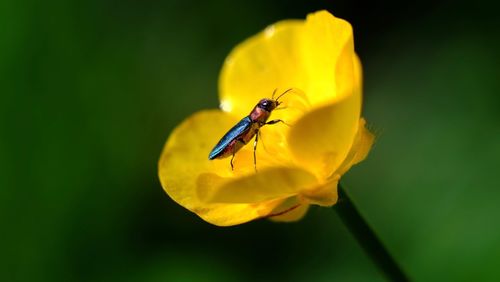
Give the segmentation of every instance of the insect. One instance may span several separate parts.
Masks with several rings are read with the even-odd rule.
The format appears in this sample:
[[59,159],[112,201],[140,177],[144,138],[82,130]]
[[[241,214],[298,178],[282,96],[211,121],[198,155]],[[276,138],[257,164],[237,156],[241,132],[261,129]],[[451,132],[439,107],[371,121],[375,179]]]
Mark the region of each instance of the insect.
[[283,120],[278,119],[267,121],[270,116],[272,111],[278,107],[281,103],[279,100],[285,94],[292,90],[291,88],[287,90],[274,99],[276,91],[275,88],[271,99],[267,98],[261,99],[252,110],[249,115],[245,117],[234,126],[222,137],[209,154],[209,160],[226,158],[226,157],[231,156],[231,169],[234,170],[233,160],[236,153],[245,145],[255,137],[253,146],[254,168],[256,170],[256,149],[260,133],[259,129],[265,125],[275,124],[279,122],[286,124]]

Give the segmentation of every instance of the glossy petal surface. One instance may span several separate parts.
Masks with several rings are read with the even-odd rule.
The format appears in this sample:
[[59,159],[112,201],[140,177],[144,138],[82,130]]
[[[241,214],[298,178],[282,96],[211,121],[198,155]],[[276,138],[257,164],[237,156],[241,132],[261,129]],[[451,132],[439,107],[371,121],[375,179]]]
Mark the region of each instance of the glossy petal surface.
[[[204,111],[190,117],[175,129],[168,140],[159,163],[159,172],[162,185],[172,199],[209,222],[218,225],[233,225],[264,217],[276,221],[290,222],[304,217],[310,205],[331,206],[337,202],[337,185],[340,178],[350,167],[364,159],[372,146],[374,137],[366,128],[364,120],[360,119],[362,78],[361,63],[354,51],[352,28],[348,22],[337,18],[325,11],[309,14],[306,20],[285,20],[270,26],[260,33],[246,40],[234,48],[224,63],[219,80],[221,111]],[[281,105],[271,113],[270,121],[278,119],[285,122],[262,126],[259,131],[255,167],[252,141],[243,147],[234,157],[234,171],[229,164],[229,158],[209,161],[208,154],[224,133],[250,112],[261,98],[278,98]],[[290,89],[283,97],[279,95]]]

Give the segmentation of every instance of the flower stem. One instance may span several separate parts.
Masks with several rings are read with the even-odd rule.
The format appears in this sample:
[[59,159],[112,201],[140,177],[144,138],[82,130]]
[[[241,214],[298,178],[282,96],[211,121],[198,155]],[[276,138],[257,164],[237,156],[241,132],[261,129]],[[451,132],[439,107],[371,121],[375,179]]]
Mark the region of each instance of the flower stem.
[[339,183],[338,188],[339,197],[337,202],[333,207],[342,221],[347,227],[351,233],[383,274],[392,281],[409,281],[409,280],[403,271],[397,264],[374,232],[363,218],[341,185]]

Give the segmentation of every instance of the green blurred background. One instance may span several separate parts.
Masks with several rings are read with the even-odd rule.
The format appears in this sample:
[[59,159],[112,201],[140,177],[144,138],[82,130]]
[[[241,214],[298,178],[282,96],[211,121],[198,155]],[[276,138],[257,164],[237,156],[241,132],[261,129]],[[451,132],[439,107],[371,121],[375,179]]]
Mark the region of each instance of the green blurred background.
[[404,269],[415,281],[492,281],[500,279],[500,191],[497,178],[500,166],[499,25],[498,7],[484,1],[421,1],[411,4],[399,0],[372,5],[359,1],[215,1],[118,1],[114,0],[66,1],[0,1],[0,281],[384,281],[331,208],[313,208],[299,223],[277,224],[263,220],[227,229],[209,225],[170,200],[159,184],[156,164],[164,142],[174,126],[196,110],[217,107],[217,78],[223,59],[237,43],[274,22],[286,18],[304,18],[308,12],[325,8],[354,24],[356,48],[364,64],[365,88],[364,114],[380,137],[367,160],[351,170],[343,180],[353,200]]

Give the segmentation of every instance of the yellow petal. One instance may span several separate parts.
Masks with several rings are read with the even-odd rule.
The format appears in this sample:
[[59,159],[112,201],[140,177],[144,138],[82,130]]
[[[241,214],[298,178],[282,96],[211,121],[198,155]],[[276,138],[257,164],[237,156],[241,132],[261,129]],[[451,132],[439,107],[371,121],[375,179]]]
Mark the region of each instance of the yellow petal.
[[361,82],[362,78],[360,61],[354,52],[352,29],[349,23],[334,17],[327,12],[323,11],[308,16],[306,24],[306,38],[304,42],[304,53],[307,58],[305,62],[307,69],[307,74],[311,75],[311,79],[318,79],[307,90],[311,103],[317,107],[297,121],[290,132],[289,144],[294,155],[299,163],[318,168],[320,177],[329,177],[343,162],[352,146],[357,129],[361,108]]
[[280,201],[271,201],[254,204],[220,204],[206,203],[199,200],[197,196],[198,185],[203,182],[202,176],[211,173],[223,178],[232,178],[237,171],[231,171],[228,159],[209,161],[207,155],[223,134],[237,122],[235,118],[218,110],[198,112],[180,124],[172,133],[167,141],[159,161],[159,178],[164,189],[171,198],[178,203],[212,224],[224,226],[238,224],[265,216],[281,203]]
[[361,98],[358,92],[357,95],[351,95],[338,102],[314,110],[308,113],[298,120],[290,130],[288,142],[290,146],[290,149],[298,163],[315,171],[319,179],[325,179],[331,176],[343,162],[347,155],[352,145],[358,127],[358,123],[361,105]]
[[356,68],[353,64],[354,50],[351,25],[346,21],[336,18],[326,11],[309,14],[306,21],[292,20],[282,21],[270,26],[260,33],[248,39],[233,49],[224,64],[220,76],[219,85],[221,108],[226,111],[239,115],[246,115],[261,98],[270,97],[273,90],[278,89],[279,94],[290,87],[302,90],[307,96],[305,102],[310,105],[329,103],[352,93],[356,76]]
[[223,180],[213,174],[207,174],[203,176],[205,185],[198,185],[198,194],[200,199],[212,203],[258,203],[280,198],[287,198],[296,195],[305,188],[316,184],[317,180],[312,174],[305,170],[297,168],[276,167],[260,171],[257,173],[236,178]]
[[304,72],[309,82],[304,90],[310,99],[311,105],[319,105],[342,99],[346,96],[352,94],[358,86],[356,79],[358,69],[354,66],[353,57],[355,56],[352,29],[351,25],[346,21],[335,17],[326,11],[320,11],[308,15],[303,33],[303,37],[301,43],[302,50],[301,51]]
[[299,46],[301,33],[304,21],[288,20],[271,25],[264,31],[248,39],[233,49],[225,61],[219,78],[219,93],[222,109],[237,115],[247,115],[251,109],[260,99],[271,96],[273,91],[277,88],[280,93],[291,87],[301,88],[305,86],[300,50]]
[[339,168],[335,173],[340,176],[345,173],[354,165],[360,162],[365,159],[369,152],[375,140],[375,136],[366,128],[365,124],[366,124],[365,120],[362,117],[359,122],[359,127],[353,144],[348,155],[342,164]]
[[318,184],[316,187],[310,188],[304,190],[300,192],[299,198],[301,202],[309,202],[307,203],[323,206],[332,206],[337,202],[338,198],[337,186],[338,184],[338,178],[333,178],[325,183]]

